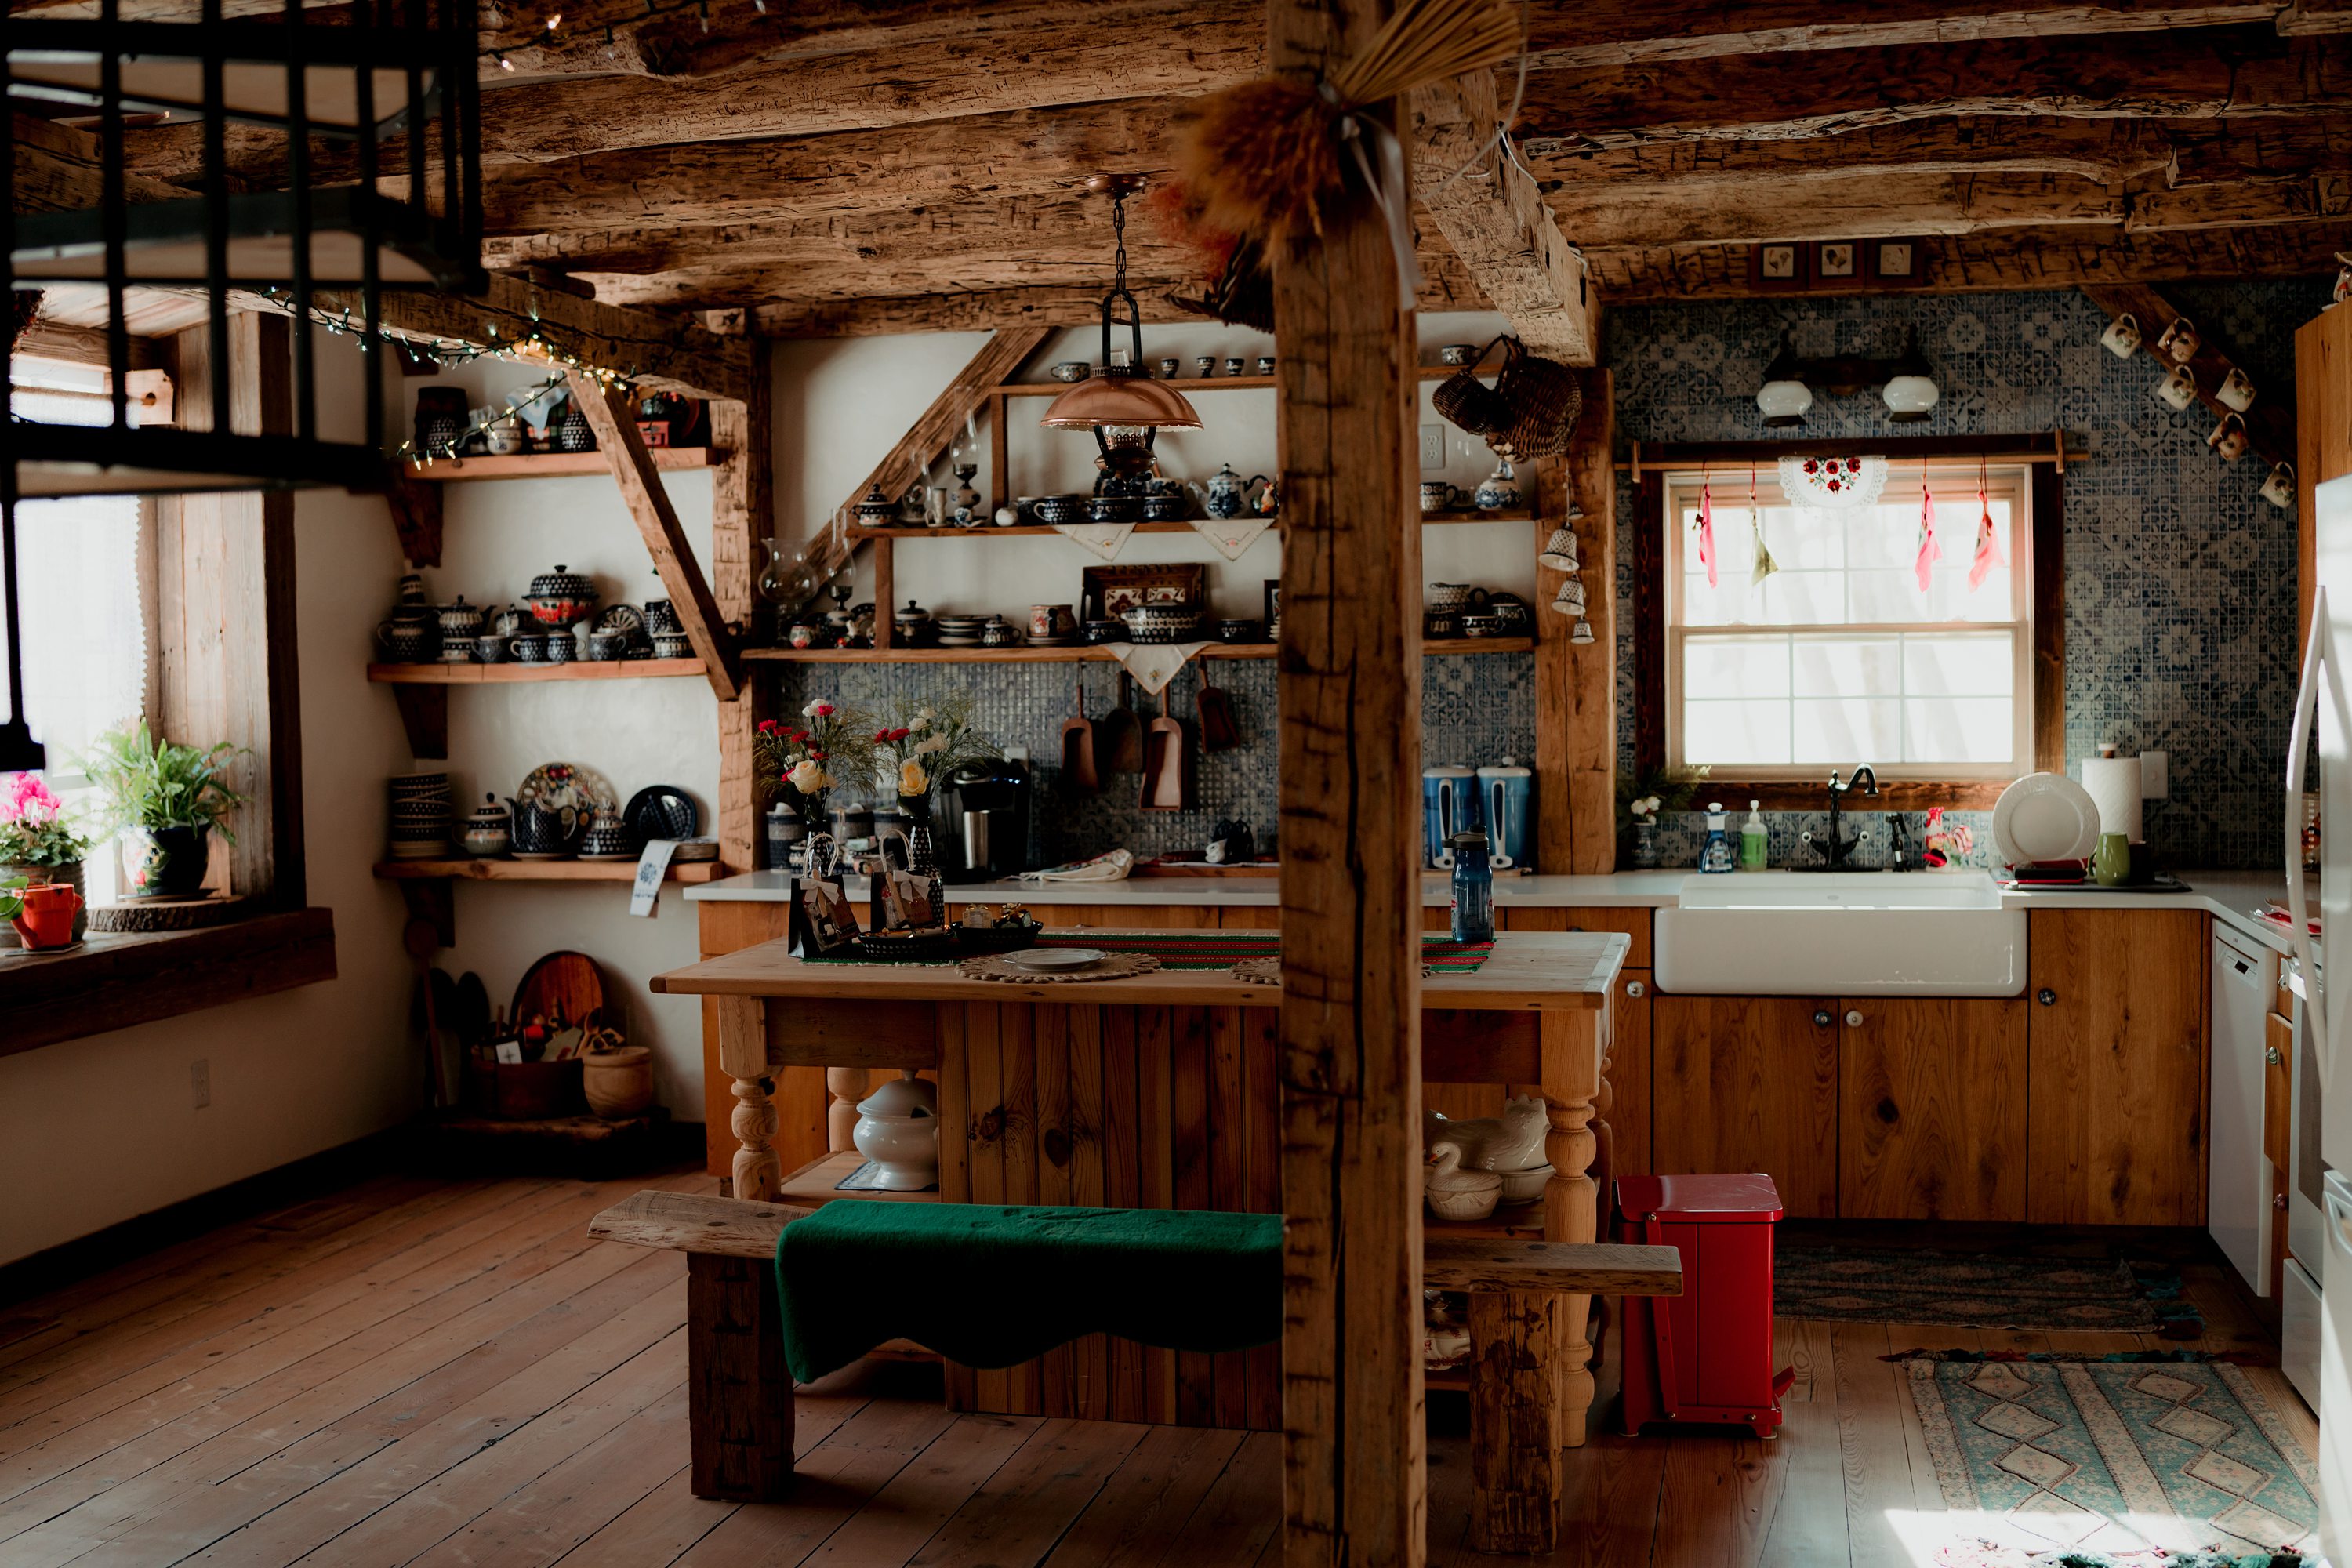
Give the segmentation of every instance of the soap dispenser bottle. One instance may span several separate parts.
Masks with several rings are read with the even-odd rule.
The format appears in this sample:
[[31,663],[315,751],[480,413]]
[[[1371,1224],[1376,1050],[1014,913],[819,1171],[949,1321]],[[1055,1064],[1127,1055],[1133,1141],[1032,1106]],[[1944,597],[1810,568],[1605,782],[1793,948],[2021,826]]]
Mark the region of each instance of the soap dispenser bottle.
[[1760,801],[1751,798],[1749,811],[1741,829],[1738,860],[1739,869],[1746,871],[1765,869],[1768,864],[1769,837],[1766,826],[1760,814]]
[[1727,834],[1727,816],[1725,807],[1719,803],[1710,802],[1706,807],[1707,835],[1699,858],[1699,870],[1704,873],[1731,873],[1735,868],[1733,851]]

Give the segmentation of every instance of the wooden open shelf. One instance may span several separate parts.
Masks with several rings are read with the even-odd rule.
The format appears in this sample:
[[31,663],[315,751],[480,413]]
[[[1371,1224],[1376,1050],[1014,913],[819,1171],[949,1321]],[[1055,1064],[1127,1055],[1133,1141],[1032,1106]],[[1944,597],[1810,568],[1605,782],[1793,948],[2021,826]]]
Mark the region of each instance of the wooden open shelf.
[[[969,528],[914,526],[849,529],[848,535],[852,540],[899,542],[920,540],[1055,536],[1059,531],[1050,526],[1024,524],[1006,526],[984,523]],[[1482,523],[1538,521],[1533,510],[1522,508],[1484,511],[1423,513],[1420,520],[1425,525]],[[1168,534],[1194,532],[1192,521],[1142,521],[1132,526],[1137,533]],[[1273,520],[1277,532],[1281,526],[1279,518]]]
[[[529,453],[436,459],[429,463],[413,459],[406,467],[407,475],[415,479],[441,482],[553,478],[611,474],[610,458],[602,449],[584,452]],[[725,449],[703,447],[648,448],[654,468],[661,472],[711,468],[727,458]]]
[[576,661],[564,664],[520,664],[370,663],[366,679],[374,683],[400,685],[428,685],[495,684],[562,680],[604,680],[661,678],[701,678],[706,670],[698,658],[621,660],[602,662]]
[[1477,1221],[1445,1221],[1424,1210],[1423,1217],[1425,1235],[1432,1236],[1529,1240],[1545,1240],[1544,1203],[1540,1199],[1526,1204],[1499,1205],[1487,1219]]
[[[373,875],[380,879],[401,881],[463,879],[499,881],[574,881],[632,882],[636,875],[636,861],[526,861],[471,858],[452,859],[401,859],[380,861],[373,867]],[[709,883],[722,875],[721,864],[715,860],[670,865],[666,880],[682,883]]]
[[[1011,663],[1114,661],[1114,657],[1101,647],[1077,646],[1048,647],[973,648],[954,647],[834,649],[746,648],[741,656],[748,660],[824,663]],[[1533,638],[1458,638],[1423,646],[1426,657],[1531,652],[1535,647]],[[1278,648],[1271,643],[1228,646],[1213,644],[1194,656],[1202,659],[1265,659],[1275,658]]]
[[788,1204],[813,1205],[845,1200],[935,1203],[940,1198],[937,1189],[917,1192],[889,1191],[837,1191],[835,1185],[865,1163],[864,1157],[853,1149],[830,1152],[782,1176],[777,1201]]
[[[1276,376],[1252,374],[1228,376],[1161,378],[1154,374],[1155,383],[1187,395],[1207,391],[1270,389],[1276,385]],[[1002,383],[984,395],[1014,397],[1054,396],[1085,383],[1044,382]],[[1417,365],[1417,378],[1423,381],[1442,380],[1451,376],[1461,367],[1439,364]],[[1481,374],[1495,374],[1500,368],[1499,363],[1481,370]]]

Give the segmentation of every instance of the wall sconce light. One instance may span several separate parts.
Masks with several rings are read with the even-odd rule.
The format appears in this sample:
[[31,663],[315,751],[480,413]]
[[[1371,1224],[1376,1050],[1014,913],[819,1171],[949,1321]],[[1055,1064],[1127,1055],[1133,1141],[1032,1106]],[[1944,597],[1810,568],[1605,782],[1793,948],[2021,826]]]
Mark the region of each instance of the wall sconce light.
[[1801,424],[1818,388],[1838,396],[1851,396],[1873,386],[1879,387],[1892,422],[1907,423],[1926,419],[1940,399],[1940,390],[1913,333],[1907,331],[1902,353],[1894,359],[1845,356],[1803,358],[1797,355],[1785,337],[1754,398],[1767,427],[1785,427]]
[[1916,335],[1907,331],[1904,353],[1895,363],[1881,394],[1893,423],[1908,423],[1927,419],[1941,395],[1931,369],[1916,343]]
[[1781,349],[1765,373],[1765,380],[1754,398],[1768,427],[1786,427],[1801,424],[1813,401],[1812,392],[1799,372],[1797,358],[1784,339]]

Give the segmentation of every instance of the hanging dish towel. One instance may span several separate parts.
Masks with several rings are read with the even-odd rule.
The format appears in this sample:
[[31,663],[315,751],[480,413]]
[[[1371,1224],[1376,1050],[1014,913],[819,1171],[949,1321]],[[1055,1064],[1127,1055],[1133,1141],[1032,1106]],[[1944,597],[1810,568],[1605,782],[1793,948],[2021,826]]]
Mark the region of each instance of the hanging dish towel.
[[1132,523],[1054,525],[1057,531],[1106,562],[1116,561],[1136,526]]
[[1192,521],[1192,527],[1213,544],[1227,561],[1237,561],[1276,521],[1270,517],[1237,517],[1231,519],[1201,519]]
[[1160,695],[1181,668],[1197,653],[1212,644],[1206,640],[1178,644],[1139,645],[1114,641],[1103,647],[1118,660],[1149,694]]

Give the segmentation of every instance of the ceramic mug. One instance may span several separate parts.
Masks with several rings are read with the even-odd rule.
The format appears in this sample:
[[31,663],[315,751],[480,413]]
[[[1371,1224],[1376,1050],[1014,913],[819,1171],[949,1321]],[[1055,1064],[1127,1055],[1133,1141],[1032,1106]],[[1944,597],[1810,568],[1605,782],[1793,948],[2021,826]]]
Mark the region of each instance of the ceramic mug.
[[549,634],[546,649],[548,661],[551,663],[569,663],[578,658],[579,647],[575,637],[567,629]]
[[1468,499],[1459,488],[1443,480],[1423,480],[1420,485],[1420,508],[1424,514],[1465,510]]
[[1246,362],[1242,355],[1229,355],[1223,362],[1223,370],[1226,374],[1235,376],[1243,374],[1246,368]]
[[1453,367],[1464,367],[1475,363],[1477,356],[1477,345],[1467,343],[1453,343],[1441,346],[1439,352],[1441,364]]
[[667,633],[656,635],[653,639],[654,657],[663,659],[690,658],[694,655],[690,639],[681,633]]
[[2177,366],[2156,384],[2156,396],[2176,410],[2186,410],[2197,398],[2196,382],[2193,374],[2186,365]]
[[1194,363],[1197,377],[1201,379],[1210,379],[1213,376],[1218,362],[1215,356],[1203,354],[1196,357]]
[[1043,638],[1071,636],[1076,634],[1077,626],[1072,605],[1066,604],[1054,605],[1033,605],[1030,609],[1028,630],[1032,637]]
[[2117,316],[2100,337],[2101,345],[2119,358],[2129,358],[2142,344],[2142,334],[2135,317],[2129,311]]
[[2261,498],[2278,507],[2284,508],[2294,504],[2297,491],[2295,472],[2291,463],[2280,462],[2273,468],[2260,489]]
[[1429,584],[1429,609],[1438,613],[1458,615],[1466,609],[1485,606],[1489,596],[1485,589],[1464,584],[1438,582]]
[[2242,416],[2233,411],[2225,414],[2206,439],[2224,461],[2234,461],[2244,454],[2249,445],[2249,437]]
[[484,634],[474,638],[474,656],[477,661],[485,664],[505,663],[509,656],[509,639],[494,634]]
[[2229,408],[2242,413],[2250,407],[2256,395],[2256,387],[2242,370],[2233,367],[2216,392],[2217,399]]
[[2186,365],[2194,357],[2200,344],[2199,333],[2191,322],[2185,317],[2176,317],[2158,339],[2158,348],[2177,364]]
[[509,647],[514,658],[520,663],[532,664],[546,662],[548,640],[544,636],[535,635],[517,636],[509,641]]
[[1255,362],[1255,373],[1262,376],[1273,375],[1276,369],[1276,359],[1273,354],[1258,356]]

